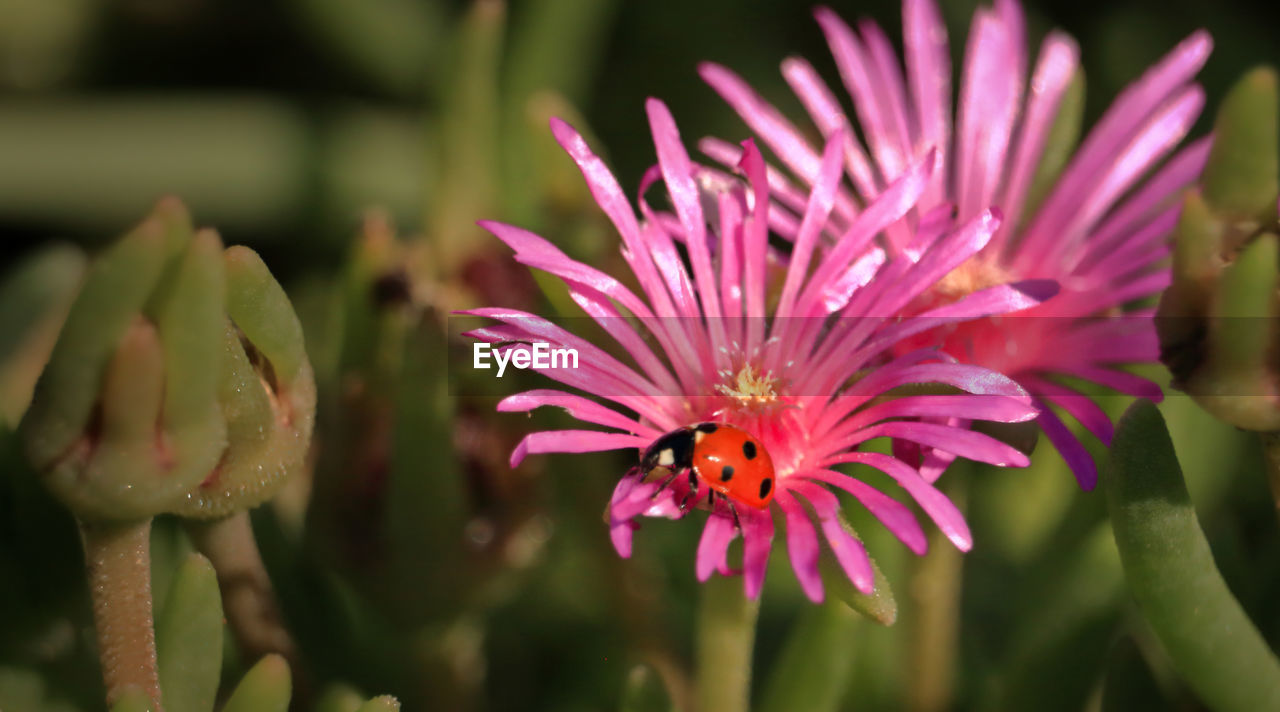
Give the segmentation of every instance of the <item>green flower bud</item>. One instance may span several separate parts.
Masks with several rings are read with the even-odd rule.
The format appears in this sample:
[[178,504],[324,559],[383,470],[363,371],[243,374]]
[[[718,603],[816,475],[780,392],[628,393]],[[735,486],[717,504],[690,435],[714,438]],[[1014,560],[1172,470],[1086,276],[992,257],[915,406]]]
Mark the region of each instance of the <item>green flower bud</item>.
[[290,474],[304,466],[315,418],[316,394],[313,372],[305,351],[301,326],[285,294],[256,253],[236,245],[224,251],[227,298],[221,349],[223,356],[217,384],[217,397],[227,430],[227,445],[215,470],[170,511],[186,517],[214,518],[256,506],[273,496]]
[[59,332],[83,278],[87,260],[79,249],[63,245],[45,249],[20,263],[0,285],[0,422],[10,429],[16,428],[31,400],[36,380],[47,362]]
[[1216,214],[1238,220],[1273,219],[1277,194],[1280,190],[1280,134],[1277,130],[1278,99],[1276,71],[1267,67],[1261,67],[1251,71],[1235,84],[1224,98],[1214,125],[1215,145],[1204,171],[1202,182],[1204,197]]
[[[1204,229],[1216,223],[1203,211],[1204,203],[1193,195],[1186,201],[1178,232],[1173,284],[1161,299],[1157,321],[1162,359],[1174,376],[1173,385],[1191,395],[1199,405],[1221,420],[1246,430],[1280,431],[1280,351],[1280,332],[1275,329],[1280,281],[1280,238],[1270,233],[1261,234],[1245,245],[1229,263],[1216,248],[1223,233]],[[1201,252],[1196,261],[1182,259],[1183,255]]]
[[1280,132],[1276,75],[1269,69],[1259,69],[1247,75],[1229,92],[1215,123],[1216,140],[1199,189],[1186,194],[1175,236],[1172,283],[1160,301],[1156,322],[1161,348],[1161,360],[1171,369],[1174,386],[1185,391],[1214,416],[1240,428],[1262,431],[1280,431],[1280,334],[1274,318],[1280,311],[1276,288],[1280,285],[1280,258],[1276,226],[1277,173],[1280,168]]
[[283,475],[300,464],[310,436],[314,410],[314,387],[297,321],[282,292],[255,254],[240,247],[225,251],[213,230],[194,231],[184,206],[170,198],[91,266],[68,315],[20,427],[29,457],[52,492],[84,521],[140,520],[162,512],[209,517],[256,505],[271,494]]

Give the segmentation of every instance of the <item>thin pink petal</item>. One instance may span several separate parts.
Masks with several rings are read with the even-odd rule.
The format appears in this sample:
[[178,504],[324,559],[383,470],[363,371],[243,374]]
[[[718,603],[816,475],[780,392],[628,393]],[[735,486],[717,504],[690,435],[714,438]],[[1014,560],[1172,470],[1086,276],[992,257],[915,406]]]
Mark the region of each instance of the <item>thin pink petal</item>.
[[734,72],[718,64],[706,62],[698,66],[699,75],[738,113],[743,120],[796,175],[806,178],[817,175],[820,161],[818,155],[792,123],[762,98]]
[[1043,404],[1038,422],[1042,431],[1062,456],[1075,476],[1081,489],[1087,492],[1093,490],[1097,482],[1097,470],[1092,456],[1047,404]]
[[966,220],[992,204],[996,190],[1002,178],[1011,135],[1019,106],[1023,78],[1017,69],[1021,48],[1013,46],[1013,30],[994,13],[980,8],[974,15],[969,37],[957,115],[956,195],[960,219]]
[[866,464],[887,474],[901,485],[933,520],[948,539],[962,552],[972,549],[972,536],[961,512],[945,495],[923,479],[918,472],[895,458],[875,452],[853,452],[845,456],[848,462]]
[[721,316],[706,239],[706,226],[701,205],[699,191],[693,177],[693,166],[682,143],[674,120],[664,103],[650,98],[646,104],[665,183],[684,229],[695,281],[698,287],[703,313],[713,319]]
[[714,514],[708,517],[699,543],[696,556],[696,574],[698,582],[708,581],[713,572],[727,568],[726,561],[727,549],[738,534],[737,529],[730,517],[722,515]]
[[844,490],[852,495],[888,529],[912,551],[922,556],[928,549],[927,537],[909,508],[904,504],[856,478],[846,474],[831,470],[818,469],[799,473],[793,476],[822,482]]
[[791,315],[799,289],[809,270],[810,263],[821,228],[830,213],[841,172],[841,142],[843,134],[838,133],[828,141],[824,151],[820,171],[799,229],[778,306],[774,313],[776,317],[784,319]]
[[951,139],[951,70],[946,28],[936,5],[932,0],[903,0],[904,45],[907,76],[921,134],[917,148],[932,147],[937,149],[936,164],[923,201],[925,205],[935,205],[943,200],[945,179],[948,174],[949,146]]
[[825,597],[818,564],[820,551],[820,547],[815,528],[803,506],[784,489],[779,488],[775,496],[775,500],[783,511],[786,523],[786,538],[788,553],[794,571],[803,591],[809,599],[815,603],[821,603]]
[[529,454],[595,452],[631,448],[642,448],[649,444],[650,439],[628,434],[581,430],[563,430],[533,432],[525,436],[512,452],[509,465],[516,468]]
[[[808,62],[801,58],[785,59],[782,65],[783,76],[804,105],[826,140],[838,133],[842,133],[845,164],[855,186],[865,201],[874,198],[880,191],[881,185],[869,160],[838,101],[818,74]],[[854,218],[857,212],[856,208],[839,199],[836,203],[836,212],[848,221]]]
[[845,574],[859,591],[865,594],[871,594],[874,590],[874,570],[869,557],[862,543],[848,533],[841,524],[837,516],[839,505],[837,498],[824,488],[805,481],[799,481],[789,485],[791,489],[809,501],[814,508],[818,521],[835,557]]
[[892,111],[886,104],[888,100],[879,89],[878,77],[873,76],[872,62],[861,42],[847,24],[828,8],[820,7],[813,12],[826,38],[845,86],[852,97],[865,137],[882,175],[897,176],[905,171],[908,158],[903,151],[903,143],[909,138],[898,136],[892,117],[885,114]]
[[832,282],[839,279],[849,264],[864,253],[873,237],[904,216],[916,203],[924,189],[934,162],[932,156],[928,156],[896,181],[857,217],[854,223],[829,253],[808,282],[796,306],[796,314],[803,316],[826,316],[818,297],[826,293]]
[[652,428],[644,426],[633,419],[581,396],[550,389],[537,389],[516,394],[505,398],[496,405],[497,412],[528,412],[539,407],[558,407],[563,409],[576,419],[586,422],[616,428],[625,432],[646,436],[659,434]]
[[1000,250],[1020,223],[1026,198],[1036,169],[1041,161],[1049,133],[1058,115],[1062,100],[1079,66],[1079,50],[1072,38],[1052,31],[1042,45],[1039,59],[1028,90],[1028,98],[1005,183],[999,203],[1005,211],[1007,220],[994,241],[993,250]]
[[637,316],[651,316],[648,306],[613,277],[591,267],[571,259],[548,241],[527,230],[493,221],[479,221],[479,225],[501,239],[516,252],[516,259],[522,263],[548,272],[564,279],[586,284],[616,300]]
[[556,140],[578,165],[594,198],[615,226],[626,245],[633,250],[640,249],[639,227],[630,205],[612,173],[600,158],[593,153],[581,135],[566,122],[558,118],[551,118],[550,123],[551,131]]
[[1037,397],[1061,408],[1082,424],[1085,428],[1106,445],[1110,445],[1114,432],[1111,419],[1092,397],[1081,394],[1071,389],[1048,380],[1034,377],[1023,381]]
[[774,533],[774,526],[772,516],[768,510],[758,510],[748,507],[739,509],[744,538],[743,553],[744,589],[748,599],[756,599],[760,594],[765,576]]
[[[871,425],[839,441],[838,448],[843,449],[880,437],[899,438],[955,454],[968,459],[999,466],[1024,467],[1030,463],[1027,456],[1015,448],[983,433],[945,425],[923,422],[890,421]],[[823,460],[822,465],[827,466],[843,461],[844,454]]]

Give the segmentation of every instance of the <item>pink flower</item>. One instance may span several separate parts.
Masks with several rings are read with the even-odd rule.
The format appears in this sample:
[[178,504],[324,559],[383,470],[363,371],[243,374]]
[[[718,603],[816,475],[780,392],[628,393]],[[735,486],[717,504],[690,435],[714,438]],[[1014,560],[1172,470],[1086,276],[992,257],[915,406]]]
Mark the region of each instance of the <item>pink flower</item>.
[[[997,0],[993,9],[978,9],[970,31],[953,125],[950,58],[944,24],[932,0],[904,0],[905,76],[888,38],[874,22],[860,22],[856,32],[825,7],[816,11],[866,141],[865,150],[832,92],[808,63],[795,57],[782,62],[782,73],[824,138],[841,140],[845,167],[857,195],[838,193],[831,219],[839,227],[855,220],[858,205],[872,200],[926,155],[934,155],[934,169],[913,214],[886,231],[886,249],[893,255],[910,253],[911,224],[943,206],[953,205],[962,222],[996,205],[1006,218],[984,249],[936,284],[916,308],[928,308],[994,284],[1036,278],[1055,280],[1062,289],[1055,298],[1014,318],[984,320],[953,331],[944,348],[955,358],[1007,373],[1034,394],[1042,408],[1039,427],[1067,460],[1083,489],[1093,489],[1097,475],[1092,457],[1050,405],[1066,413],[1108,445],[1113,423],[1093,400],[1058,382],[1065,375],[1124,393],[1160,400],[1160,387],[1117,368],[1125,364],[1156,362],[1158,349],[1150,308],[1129,305],[1160,292],[1169,284],[1167,236],[1177,220],[1180,192],[1195,181],[1209,153],[1209,139],[1198,140],[1164,161],[1185,136],[1203,105],[1203,92],[1191,80],[1206,60],[1212,44],[1205,32],[1194,33],[1125,90],[1096,125],[1038,205],[1031,189],[1061,102],[1079,67],[1078,50],[1072,39],[1055,31],[1045,39],[1028,81],[1025,20],[1017,0]],[[820,180],[820,157],[801,132],[728,69],[707,63],[699,71],[798,179],[813,187]],[[780,172],[770,178],[781,209],[796,209],[800,194]],[[737,161],[737,147],[709,138],[700,144],[707,154],[727,164]]]
[[[553,119],[551,131],[581,169],[598,204],[613,222],[641,295],[589,265],[573,261],[544,238],[502,223],[480,223],[515,250],[515,260],[563,279],[576,303],[617,342],[627,361],[539,316],[493,307],[466,312],[496,322],[468,333],[500,350],[519,350],[536,341],[578,351],[578,368],[545,368],[541,373],[597,399],[558,390],[536,390],[507,397],[497,408],[511,413],[558,405],[582,422],[605,428],[534,432],[525,437],[510,456],[513,467],[529,454],[636,449],[641,452],[668,431],[706,421],[732,425],[754,436],[770,455],[777,475],[772,502],[763,508],[708,498],[704,486],[686,508],[687,477],[666,484],[634,467],[618,484],[610,505],[611,537],[620,555],[629,557],[638,516],[682,518],[694,508],[711,509],[697,553],[697,577],[732,573],[726,560],[729,544],[742,533],[745,590],[753,598],[760,593],[774,534],[774,512],[783,515],[790,561],[807,596],[818,602],[824,597],[817,564],[824,539],[849,579],[863,592],[873,590],[873,569],[864,548],[843,523],[835,490],[853,495],[916,554],[926,551],[926,536],[909,507],[836,467],[853,463],[881,471],[897,482],[958,548],[970,549],[972,537],[960,511],[919,470],[892,456],[858,450],[868,440],[888,436],[991,464],[1024,466],[1028,459],[1014,448],[962,426],[972,419],[1019,423],[1037,415],[1025,391],[1007,378],[984,368],[960,363],[932,348],[888,357],[898,342],[933,326],[1015,310],[1037,303],[1043,283],[992,286],[905,322],[893,317],[986,245],[1001,225],[998,212],[981,211],[956,228],[944,213],[922,219],[912,243],[925,252],[919,260],[889,259],[873,240],[910,211],[931,183],[932,157],[914,163],[839,233],[823,239],[841,180],[841,137],[826,144],[812,191],[806,195],[788,264],[781,271],[776,308],[768,309],[771,262],[768,228],[771,201],[763,159],[750,140],[742,144],[744,181],[691,163],[665,104],[651,98],[647,106],[659,163],[642,180],[639,221],[612,174],[569,124]],[[642,196],[661,179],[675,214],[655,211]],[[940,383],[954,392],[883,397],[903,385]]]

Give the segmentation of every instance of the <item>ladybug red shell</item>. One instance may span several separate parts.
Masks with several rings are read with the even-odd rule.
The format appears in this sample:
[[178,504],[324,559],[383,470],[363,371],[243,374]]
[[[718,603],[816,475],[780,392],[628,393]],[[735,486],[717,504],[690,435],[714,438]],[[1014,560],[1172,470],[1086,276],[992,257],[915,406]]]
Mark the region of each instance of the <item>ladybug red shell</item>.
[[758,439],[738,427],[722,423],[704,422],[675,430],[660,437],[647,448],[641,458],[640,467],[647,475],[660,468],[670,471],[669,481],[685,470],[689,471],[690,487],[695,493],[700,480],[712,491],[728,498],[731,504],[736,501],[757,508],[766,508],[774,497],[775,473],[770,455]]

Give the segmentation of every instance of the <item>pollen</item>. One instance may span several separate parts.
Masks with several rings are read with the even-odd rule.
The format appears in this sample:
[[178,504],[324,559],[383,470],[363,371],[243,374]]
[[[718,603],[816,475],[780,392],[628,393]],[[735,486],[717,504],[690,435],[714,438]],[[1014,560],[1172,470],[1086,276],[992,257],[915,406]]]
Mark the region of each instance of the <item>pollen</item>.
[[772,372],[759,373],[751,364],[746,364],[735,375],[727,370],[721,373],[728,381],[716,386],[716,391],[734,400],[740,409],[761,409],[784,405],[777,391],[781,380],[773,376]]
[[1012,276],[996,262],[988,259],[970,259],[946,275],[934,288],[934,293],[947,299],[960,298],[977,291],[1013,281]]

